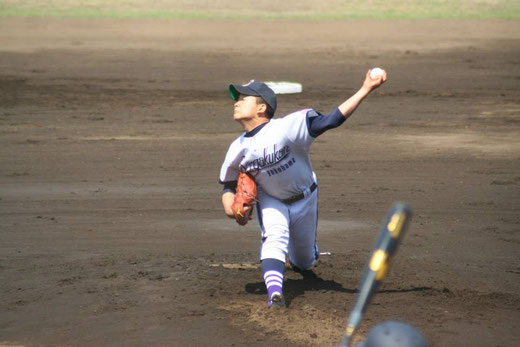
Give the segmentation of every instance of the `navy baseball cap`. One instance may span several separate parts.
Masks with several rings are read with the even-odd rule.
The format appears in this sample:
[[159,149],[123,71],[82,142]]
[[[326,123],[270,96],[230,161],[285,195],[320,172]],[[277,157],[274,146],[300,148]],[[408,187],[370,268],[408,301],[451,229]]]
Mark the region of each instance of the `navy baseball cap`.
[[228,88],[228,92],[230,96],[234,101],[238,100],[240,95],[255,96],[259,96],[265,101],[268,106],[267,114],[269,118],[272,118],[276,110],[277,105],[276,96],[273,90],[264,83],[252,80],[250,82],[244,85],[234,84],[230,84]]

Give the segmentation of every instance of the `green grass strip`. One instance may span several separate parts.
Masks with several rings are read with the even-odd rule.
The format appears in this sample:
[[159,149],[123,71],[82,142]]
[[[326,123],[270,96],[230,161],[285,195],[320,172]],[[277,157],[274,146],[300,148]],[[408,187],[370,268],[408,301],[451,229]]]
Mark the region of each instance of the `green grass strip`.
[[166,19],[189,20],[318,20],[396,20],[405,19],[409,20],[418,19],[466,19],[480,20],[495,19],[516,20],[520,19],[520,7],[516,9],[490,10],[483,12],[470,12],[452,8],[448,9],[442,8],[416,9],[412,12],[394,11],[362,11],[339,13],[294,14],[282,13],[257,13],[211,12],[183,12],[163,10],[136,11],[88,9],[77,8],[65,9],[44,9],[4,8],[0,7],[0,18],[16,18],[25,17],[54,18],[103,19]]

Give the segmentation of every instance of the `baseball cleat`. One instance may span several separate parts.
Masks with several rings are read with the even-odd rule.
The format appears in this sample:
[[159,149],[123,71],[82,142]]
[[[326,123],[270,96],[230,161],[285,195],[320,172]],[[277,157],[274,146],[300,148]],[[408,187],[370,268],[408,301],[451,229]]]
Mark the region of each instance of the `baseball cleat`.
[[268,303],[268,307],[277,308],[286,308],[286,306],[284,298],[282,294],[278,293],[274,293],[271,298],[270,302]]

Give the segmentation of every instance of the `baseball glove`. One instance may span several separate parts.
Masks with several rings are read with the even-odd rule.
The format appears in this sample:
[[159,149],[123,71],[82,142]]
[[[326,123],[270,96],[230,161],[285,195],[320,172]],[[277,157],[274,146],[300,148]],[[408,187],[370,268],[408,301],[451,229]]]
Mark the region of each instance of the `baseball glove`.
[[251,218],[253,207],[256,204],[258,195],[256,183],[254,177],[246,173],[241,172],[238,177],[237,184],[236,192],[232,208],[235,219],[239,225],[246,225]]

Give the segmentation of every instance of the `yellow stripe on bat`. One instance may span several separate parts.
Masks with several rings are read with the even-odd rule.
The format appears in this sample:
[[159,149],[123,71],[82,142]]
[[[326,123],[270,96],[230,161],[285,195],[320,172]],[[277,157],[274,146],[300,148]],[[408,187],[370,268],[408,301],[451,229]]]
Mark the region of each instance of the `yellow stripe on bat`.
[[375,272],[379,271],[386,261],[388,254],[384,251],[380,249],[377,249],[373,254],[369,264],[370,269]]
[[375,279],[378,281],[382,281],[386,276],[388,272],[389,268],[389,264],[387,262],[383,264],[380,269],[377,273]]
[[379,281],[383,279],[386,275],[388,271],[388,266],[387,261],[388,257],[388,253],[380,249],[379,249],[374,252],[370,261],[369,266],[370,270],[376,272],[376,280]]
[[388,222],[387,228],[393,238],[398,238],[399,235],[402,229],[403,224],[405,219],[403,214],[401,213],[396,213],[392,215],[392,216],[389,223]]
[[354,334],[355,327],[352,325],[348,325],[346,329],[346,335],[348,336],[352,336],[353,332]]

